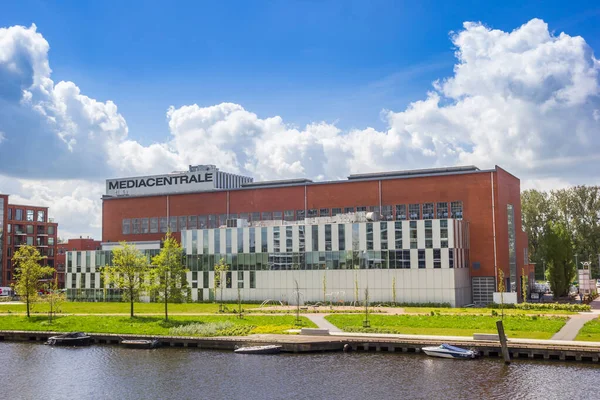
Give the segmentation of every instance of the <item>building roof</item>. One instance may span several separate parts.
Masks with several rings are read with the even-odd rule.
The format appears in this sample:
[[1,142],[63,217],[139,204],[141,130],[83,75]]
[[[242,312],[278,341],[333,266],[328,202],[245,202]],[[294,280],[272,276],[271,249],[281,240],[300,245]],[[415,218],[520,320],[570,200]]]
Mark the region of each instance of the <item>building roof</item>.
[[256,188],[257,187],[264,187],[275,186],[295,184],[301,184],[312,183],[313,181],[309,179],[303,178],[299,178],[295,179],[277,180],[267,181],[253,182],[241,184],[243,188],[250,187]]
[[453,174],[459,172],[475,172],[481,170],[477,167],[472,165],[470,166],[462,166],[438,168],[423,169],[407,170],[371,173],[359,174],[355,174],[348,176],[348,180],[367,179],[389,178],[425,175],[430,175]]

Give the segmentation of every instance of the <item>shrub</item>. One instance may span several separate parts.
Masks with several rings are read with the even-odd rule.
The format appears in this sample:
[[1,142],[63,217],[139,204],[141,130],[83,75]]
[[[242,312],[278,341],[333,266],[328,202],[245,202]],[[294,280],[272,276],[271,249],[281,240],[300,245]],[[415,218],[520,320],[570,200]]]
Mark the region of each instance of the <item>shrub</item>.
[[[520,303],[516,304],[504,304],[505,309],[533,310],[540,311],[550,311],[555,310],[559,311],[580,312],[590,311],[591,309],[590,305],[576,304],[550,303]],[[501,305],[496,303],[492,303],[487,306],[488,308],[497,309],[501,307]]]
[[250,325],[237,325],[230,321],[221,321],[223,322],[195,323],[174,327],[169,329],[170,334],[178,336],[242,336],[248,334],[254,327]]

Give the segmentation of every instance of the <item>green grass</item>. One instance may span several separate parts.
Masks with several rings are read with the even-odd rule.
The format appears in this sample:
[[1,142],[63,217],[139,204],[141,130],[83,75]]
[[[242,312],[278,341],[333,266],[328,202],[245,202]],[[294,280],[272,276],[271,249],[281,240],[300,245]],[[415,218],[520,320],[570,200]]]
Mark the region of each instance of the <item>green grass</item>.
[[[62,313],[71,314],[129,314],[130,310],[130,304],[123,302],[63,302],[60,307]],[[215,303],[185,303],[177,304],[173,303],[168,305],[168,312],[175,314],[180,313],[184,314],[207,313],[218,313],[219,305]],[[137,314],[164,314],[164,304],[160,303],[134,303],[134,312]],[[26,313],[26,304],[4,304],[0,303],[0,313]],[[35,303],[33,310],[34,313],[45,313],[49,312],[47,303]],[[242,304],[242,308],[246,310],[253,308],[257,308],[260,304]],[[233,311],[238,309],[238,304],[225,304],[229,310]]]
[[597,318],[588,322],[582,327],[577,336],[574,340],[587,341],[600,341],[600,318]]
[[[407,313],[423,314],[421,313],[430,314],[432,310],[436,313],[455,315],[492,315],[492,309],[500,315],[502,311],[500,309],[482,308],[443,308],[421,307],[403,307],[404,311]],[[504,315],[570,315],[576,314],[578,312],[562,310],[533,310],[511,309],[504,309]]]
[[[475,333],[497,333],[496,326],[497,317],[469,315],[437,315],[433,316],[425,315],[370,315],[371,328],[362,328],[363,315],[331,315],[326,317],[328,321],[345,331],[354,332],[411,334],[453,336],[471,336]],[[508,337],[517,338],[548,339],[561,329],[567,319],[563,317],[549,317],[505,316],[504,321],[505,332]]]
[[[166,323],[162,317],[137,317],[133,318],[117,316],[64,316],[55,318],[53,322],[49,323],[47,317],[41,316],[34,316],[29,318],[22,316],[0,316],[0,330],[53,331],[67,332],[74,331],[82,331],[88,333],[105,333],[151,335],[171,335],[170,329],[191,324],[214,324],[229,321],[233,326],[224,331],[220,331],[215,335],[230,336],[263,333],[273,333],[282,334],[291,329],[299,328],[295,323],[295,316],[245,316],[241,319],[234,316],[225,316],[210,315],[206,316],[180,316],[171,318]],[[309,320],[302,317],[302,327],[317,327]]]

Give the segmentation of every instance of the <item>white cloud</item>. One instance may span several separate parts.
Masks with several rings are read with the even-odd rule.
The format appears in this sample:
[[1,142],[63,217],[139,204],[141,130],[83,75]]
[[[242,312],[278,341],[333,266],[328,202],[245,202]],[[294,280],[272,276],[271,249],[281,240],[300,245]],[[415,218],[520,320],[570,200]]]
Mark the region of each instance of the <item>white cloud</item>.
[[[237,104],[226,103],[205,107],[194,104],[168,110],[166,115],[170,137],[167,141],[144,146],[129,137],[127,123],[113,102],[97,100],[83,94],[74,82],[53,83],[48,58],[49,45],[35,26],[0,29],[0,132],[0,174],[19,178],[16,184],[8,178],[0,179],[0,190],[7,192],[9,185],[16,198],[50,205],[63,228],[72,233],[98,232],[102,181],[106,177],[165,172],[185,168],[190,164],[214,164],[227,171],[251,175],[258,179],[305,177],[316,179],[338,179],[357,172],[470,164],[486,168],[498,164],[523,179],[523,187],[551,188],[576,183],[599,183],[596,172],[600,153],[600,64],[583,38],[562,33],[555,36],[543,21],[534,19],[511,32],[495,30],[478,23],[466,22],[461,31],[450,34],[457,60],[452,76],[438,79],[423,99],[415,101],[402,111],[381,111],[388,128],[381,131],[370,128],[342,131],[335,124],[317,121],[302,127],[291,125],[278,116],[261,117]],[[25,154],[19,150],[24,139],[34,148]]]

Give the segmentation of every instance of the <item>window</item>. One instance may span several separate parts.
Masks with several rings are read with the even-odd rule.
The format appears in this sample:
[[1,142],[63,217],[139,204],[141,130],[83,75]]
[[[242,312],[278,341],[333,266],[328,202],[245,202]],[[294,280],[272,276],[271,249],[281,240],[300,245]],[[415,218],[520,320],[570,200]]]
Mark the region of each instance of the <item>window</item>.
[[185,216],[181,216],[178,218],[179,230],[181,231],[187,229],[187,217]]
[[243,253],[243,228],[237,228],[237,252],[239,253]]
[[225,251],[227,254],[231,254],[232,252],[232,229],[226,229],[226,249]]
[[356,207],[356,211],[359,212],[365,212],[367,211],[367,207],[365,206],[358,206],[360,207]]
[[167,217],[160,217],[160,233],[166,233],[168,229],[168,221]]
[[256,272],[254,271],[250,271],[250,288],[256,288]]
[[218,227],[222,226],[226,226],[227,215],[225,214],[220,214],[218,217]]
[[172,232],[178,232],[178,228],[177,223],[178,218],[176,217],[169,217],[169,230]]
[[32,246],[33,246],[34,240],[33,242],[33,237],[29,236],[26,239],[26,244]]
[[242,288],[244,287],[244,281],[243,283],[244,278],[244,274],[243,271],[238,271],[237,277],[237,281],[238,285],[237,287],[241,289]]
[[294,216],[295,218],[294,211],[292,210],[287,210],[285,211],[284,212],[284,220],[287,221],[294,221]]
[[380,214],[380,210],[379,206],[370,206],[369,209],[370,212],[373,212],[377,214]]
[[221,253],[220,238],[220,230],[216,229],[214,231],[213,229],[214,248],[214,253],[217,254]]
[[516,242],[514,210],[513,205],[507,203],[507,212],[508,216],[507,220],[508,228],[508,251],[509,261],[510,281],[510,285],[506,286],[507,291],[515,292],[517,290],[516,286],[517,278],[517,272],[516,249]]
[[441,250],[439,249],[434,249],[433,252],[433,267],[436,268],[441,268]]
[[230,271],[226,272],[226,288],[232,288],[232,273],[233,272]]
[[32,210],[27,210],[26,213],[26,220],[32,222],[34,221],[34,211]]
[[132,221],[132,225],[131,230],[132,230],[132,234],[139,234],[141,233],[140,228],[140,220],[137,218],[135,218],[130,221]]
[[208,227],[208,217],[204,215],[200,215],[199,217],[198,215],[198,228],[201,229],[207,229]]
[[318,235],[319,237],[318,227],[317,225],[313,225],[311,228],[312,230],[312,251],[318,251],[319,247],[318,244],[319,240]]
[[340,251],[344,251],[345,249],[345,225],[343,224],[339,224],[338,227],[338,247]]
[[305,214],[304,210],[297,210],[296,213],[296,220],[304,220],[305,218]]
[[381,250],[387,250],[388,248],[388,226],[387,222],[383,221],[385,222],[380,222],[380,236]]
[[54,238],[52,237],[48,237],[48,246],[54,246],[55,242],[54,244]]
[[291,253],[293,250],[293,233],[292,226],[287,226],[286,228],[285,226],[286,234],[286,252]]
[[432,226],[432,222],[431,220],[427,220],[426,222],[425,220],[425,248],[433,248],[433,237]]
[[313,218],[318,216],[318,210],[316,209],[311,209],[307,210],[307,217],[309,218]]
[[418,251],[418,268],[426,268],[425,250],[421,249],[419,250]]
[[19,221],[23,220],[23,210],[21,209],[15,209],[15,220],[19,220]]
[[240,219],[249,220],[249,214],[247,213],[240,213],[239,216]]
[[34,232],[33,225],[27,225],[26,228],[26,233],[29,234],[33,234]]
[[322,217],[326,217],[330,216],[330,210],[327,208],[321,208],[319,211],[319,215]]
[[53,226],[49,226],[48,225],[47,230],[48,235],[54,235],[55,233],[55,227]]
[[418,204],[409,204],[409,219],[413,220],[417,220],[420,219],[420,205]]
[[441,248],[447,248],[448,246],[448,222],[446,219],[442,219],[441,221],[440,219],[440,238]]
[[357,224],[352,224],[352,250],[355,251],[359,251],[359,225]]
[[250,253],[255,253],[256,251],[255,232],[255,228],[249,228],[249,247]]
[[122,234],[130,234],[130,219],[123,219],[122,222]]
[[263,253],[267,253],[268,252],[267,237],[267,229],[266,227],[262,227],[261,230],[261,250]]
[[366,226],[366,234],[367,246],[367,250],[373,250],[373,223],[367,223]]
[[150,233],[158,233],[158,219],[157,217],[154,217],[150,218]]
[[259,221],[260,219],[260,213],[258,212],[252,212],[250,215],[250,220],[253,221]]
[[37,221],[40,222],[45,222],[45,212],[43,211],[37,211]]
[[141,226],[140,229],[142,234],[145,234],[149,233],[149,218],[141,218],[140,221]]
[[331,216],[335,216],[342,213],[342,209],[340,208],[332,208],[331,212]]
[[528,253],[528,249],[526,246],[524,249],[524,265],[528,265],[529,264]]
[[415,221],[410,221],[410,248],[412,249],[416,249],[418,248],[417,235],[417,222]]
[[273,220],[280,221],[283,219],[283,213],[280,211],[276,211],[274,212],[273,213]]
[[279,226],[275,226],[274,228],[273,226],[273,252],[278,253],[280,252],[280,228]]
[[394,221],[395,244],[395,248],[397,249],[401,249],[403,248],[402,235],[402,222],[400,221],[396,221],[395,223]]
[[454,268],[454,249],[450,249],[448,250],[449,260],[449,268]]
[[217,219],[216,215],[209,215],[208,218],[208,228],[212,229],[217,228]]
[[454,201],[456,202],[451,202],[451,217],[457,219],[462,219],[463,217],[463,206],[462,201]]
[[437,205],[437,218],[439,219],[448,218],[448,203],[446,202],[438,202]]
[[262,212],[261,219],[264,220],[272,220],[272,213],[270,212]]
[[197,229],[197,216],[188,216],[187,219],[187,228],[190,229]]
[[396,205],[395,207],[396,213],[396,220],[406,220],[407,218],[406,209],[406,205],[404,204],[400,205]]
[[354,207],[345,207],[344,209],[344,213],[354,213],[355,211],[354,212]]
[[326,224],[325,227],[325,251],[331,251],[332,249],[332,241],[331,224]]
[[434,203],[424,203],[423,206],[423,219],[433,219],[434,217]]
[[384,205],[383,207],[382,205],[381,215],[382,215],[384,220],[393,220],[393,215],[392,206],[390,205]]
[[[8,220],[12,220],[12,208],[8,208]],[[3,203],[4,203],[4,200],[2,199],[0,199],[1,200],[0,202]]]

